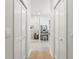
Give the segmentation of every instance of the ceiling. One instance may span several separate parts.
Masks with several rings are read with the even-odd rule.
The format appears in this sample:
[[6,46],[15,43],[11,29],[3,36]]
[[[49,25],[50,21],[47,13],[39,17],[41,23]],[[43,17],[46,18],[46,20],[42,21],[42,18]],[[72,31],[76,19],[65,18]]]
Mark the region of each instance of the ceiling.
[[51,6],[53,6],[54,1],[58,1],[56,0],[23,0],[23,1],[27,7],[27,9],[30,5],[30,10],[32,15],[42,14],[46,14],[44,15],[49,14],[51,13],[51,8],[52,10]]
[[39,14],[37,13],[43,14],[47,14],[51,13],[51,4],[50,0],[31,0],[31,13],[34,14]]

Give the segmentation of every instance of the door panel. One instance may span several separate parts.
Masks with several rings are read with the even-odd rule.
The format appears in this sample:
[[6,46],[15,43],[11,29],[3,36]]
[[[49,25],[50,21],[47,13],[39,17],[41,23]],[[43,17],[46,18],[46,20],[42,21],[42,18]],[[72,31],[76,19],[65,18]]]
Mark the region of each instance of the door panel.
[[59,23],[59,9],[58,7],[55,11],[55,58],[58,59],[59,59],[59,39],[58,36],[59,38],[58,32],[59,34],[59,25],[58,27]]
[[66,59],[66,1],[64,0],[62,2],[61,1],[57,7],[56,6],[55,13],[55,53],[56,57],[55,55],[56,59]]
[[59,47],[60,53],[59,51],[60,55],[60,59],[66,59],[66,8],[65,1],[60,5],[59,12],[59,41],[60,39],[59,44],[60,46]]
[[26,11],[22,4],[21,4],[19,0],[15,0],[14,3],[14,59],[25,59],[25,46],[26,40],[25,42],[26,38],[26,19],[27,21],[26,16]]

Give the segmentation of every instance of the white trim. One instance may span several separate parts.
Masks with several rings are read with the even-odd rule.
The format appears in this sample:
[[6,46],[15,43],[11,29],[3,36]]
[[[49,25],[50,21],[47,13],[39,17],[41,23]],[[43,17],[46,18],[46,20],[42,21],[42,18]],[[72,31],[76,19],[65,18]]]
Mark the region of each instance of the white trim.
[[64,0],[59,0],[56,4],[54,8],[55,9],[61,4],[62,4]]
[[24,2],[23,0],[19,0],[25,8],[26,10],[27,8],[27,7]]

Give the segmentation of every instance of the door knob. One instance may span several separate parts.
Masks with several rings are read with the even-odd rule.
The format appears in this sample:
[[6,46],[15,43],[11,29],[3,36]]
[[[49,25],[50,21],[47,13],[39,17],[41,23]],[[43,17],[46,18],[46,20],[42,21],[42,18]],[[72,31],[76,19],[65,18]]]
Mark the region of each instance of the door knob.
[[60,41],[64,40],[62,39],[61,37]]
[[63,41],[65,39],[61,38],[60,37],[60,41]]

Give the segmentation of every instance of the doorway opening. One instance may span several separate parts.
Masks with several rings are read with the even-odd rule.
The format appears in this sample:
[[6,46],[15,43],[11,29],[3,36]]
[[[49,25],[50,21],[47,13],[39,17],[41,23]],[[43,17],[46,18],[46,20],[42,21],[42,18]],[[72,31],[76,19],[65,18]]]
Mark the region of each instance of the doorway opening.
[[67,49],[66,44],[66,0],[14,0],[14,59],[66,59],[66,47]]

